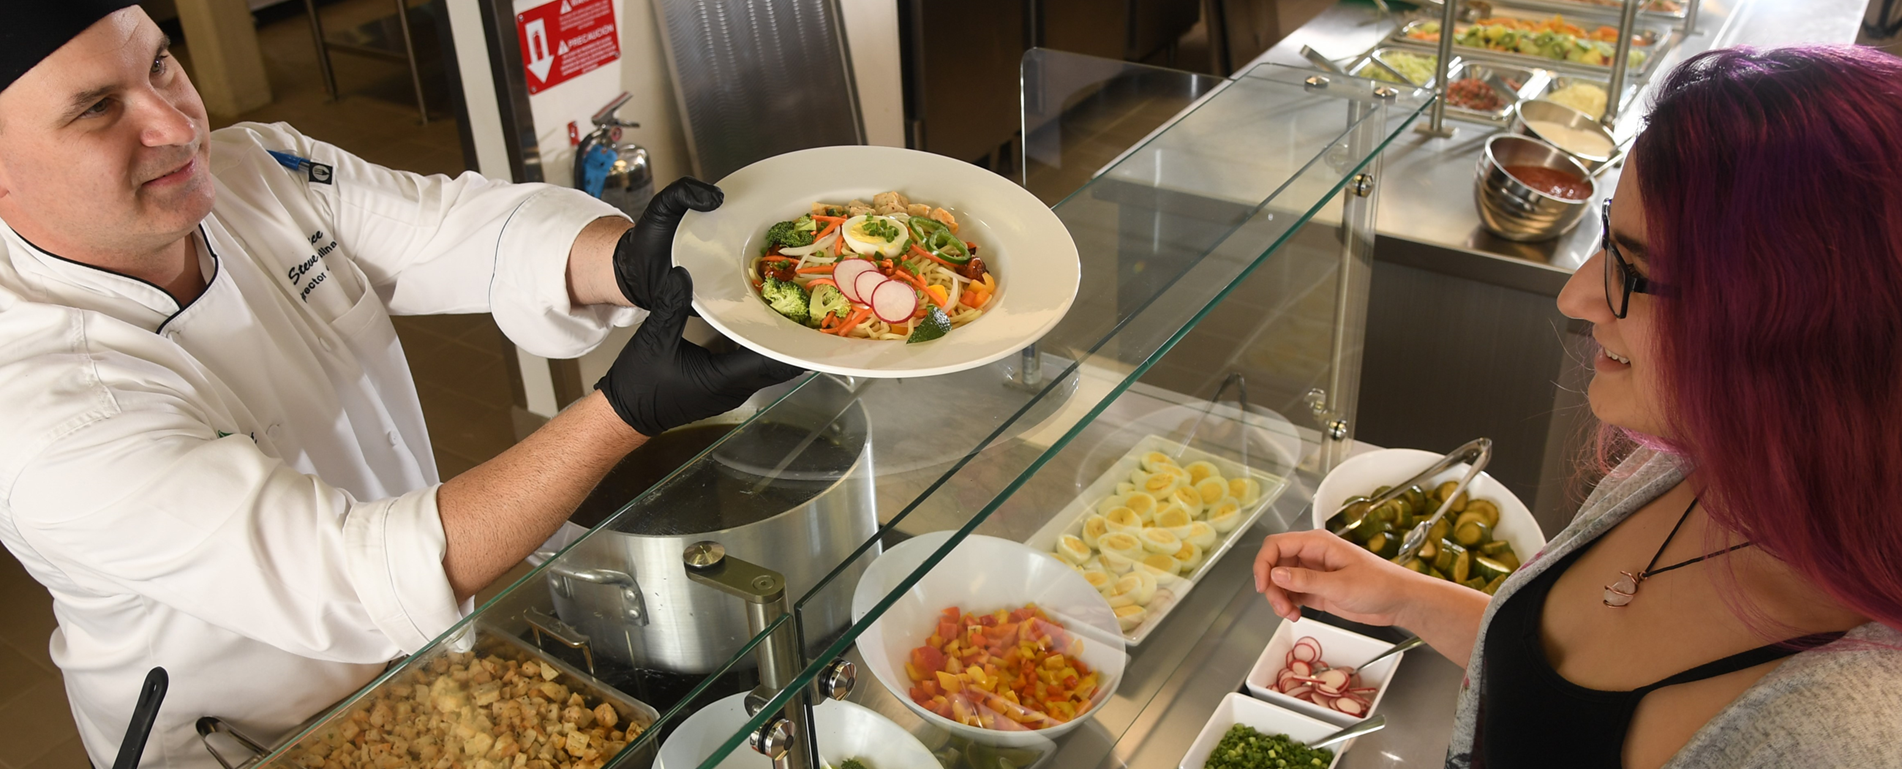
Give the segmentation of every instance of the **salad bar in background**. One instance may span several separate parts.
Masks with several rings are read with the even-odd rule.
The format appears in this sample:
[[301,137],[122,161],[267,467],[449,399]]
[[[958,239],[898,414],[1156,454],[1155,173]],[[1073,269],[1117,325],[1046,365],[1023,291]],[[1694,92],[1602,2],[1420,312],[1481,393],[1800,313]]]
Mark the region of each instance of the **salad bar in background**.
[[[1356,75],[1438,89],[1447,104],[1447,114],[1458,119],[1495,125],[1509,124],[1514,103],[1539,99],[1555,101],[1595,117],[1616,114],[1673,49],[1686,38],[1696,15],[1685,6],[1697,0],[1643,0],[1628,29],[1620,30],[1622,3],[1615,0],[1504,0],[1486,3],[1469,0],[1462,4],[1463,19],[1454,25],[1453,52],[1446,88],[1435,82],[1443,22],[1439,12],[1430,8],[1397,27],[1375,47],[1350,60],[1346,69]],[[1614,60],[1621,35],[1630,37],[1624,82],[1613,88]],[[1616,103],[1609,98],[1614,91],[1620,95]]]

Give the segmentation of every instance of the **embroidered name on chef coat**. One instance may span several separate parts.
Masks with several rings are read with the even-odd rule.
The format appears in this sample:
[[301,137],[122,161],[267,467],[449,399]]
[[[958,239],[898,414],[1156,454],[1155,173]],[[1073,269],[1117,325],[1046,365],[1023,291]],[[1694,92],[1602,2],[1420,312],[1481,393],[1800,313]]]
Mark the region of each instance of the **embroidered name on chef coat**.
[[[300,299],[308,303],[311,292],[328,279],[330,273],[323,261],[324,257],[336,249],[338,245],[337,241],[328,237],[324,231],[319,230],[307,237],[309,243],[316,247],[316,251],[301,262],[289,268],[286,273],[286,277],[294,289],[298,290]],[[317,244],[327,240],[321,247]]]

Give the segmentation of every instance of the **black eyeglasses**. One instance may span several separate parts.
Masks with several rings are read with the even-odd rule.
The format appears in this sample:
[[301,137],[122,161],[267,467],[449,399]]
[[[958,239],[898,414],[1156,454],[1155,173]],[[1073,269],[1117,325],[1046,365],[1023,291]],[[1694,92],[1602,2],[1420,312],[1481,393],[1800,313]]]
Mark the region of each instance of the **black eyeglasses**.
[[1622,256],[1613,240],[1609,220],[1609,209],[1612,199],[1607,197],[1601,207],[1601,221],[1602,227],[1601,248],[1607,255],[1604,264],[1604,284],[1607,303],[1616,318],[1623,319],[1627,315],[1631,293],[1658,295],[1664,294],[1664,287],[1638,274]]

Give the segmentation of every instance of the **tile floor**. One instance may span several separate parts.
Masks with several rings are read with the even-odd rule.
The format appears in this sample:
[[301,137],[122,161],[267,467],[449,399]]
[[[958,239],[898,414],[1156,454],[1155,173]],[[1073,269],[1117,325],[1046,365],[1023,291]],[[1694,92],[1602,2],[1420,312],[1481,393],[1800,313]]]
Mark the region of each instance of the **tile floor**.
[[[456,123],[440,110],[427,125],[420,124],[402,65],[339,54],[332,59],[343,98],[333,103],[323,91],[306,22],[300,14],[261,26],[259,33],[275,98],[272,104],[233,119],[214,117],[215,128],[240,120],[267,122],[284,121],[311,135],[381,164],[424,173],[459,173],[464,167]],[[446,479],[494,456],[514,442],[508,410],[512,399],[503,361],[500,332],[486,314],[394,319],[416,380],[439,468]],[[82,769],[87,766],[66,701],[60,675],[47,654],[48,639],[55,626],[50,597],[10,555],[0,555],[0,683],[0,769]],[[335,31],[389,12],[384,0],[349,0],[324,6],[325,24]],[[190,72],[189,40],[176,50]]]

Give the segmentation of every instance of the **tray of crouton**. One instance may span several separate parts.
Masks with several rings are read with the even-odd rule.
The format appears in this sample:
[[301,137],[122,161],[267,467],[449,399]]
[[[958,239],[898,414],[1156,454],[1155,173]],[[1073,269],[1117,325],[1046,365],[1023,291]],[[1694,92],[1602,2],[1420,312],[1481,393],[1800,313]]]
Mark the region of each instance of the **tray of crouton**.
[[[255,765],[304,769],[395,769],[453,767],[469,769],[602,769],[659,718],[656,710],[551,657],[520,638],[478,627],[478,640],[469,652],[438,650],[432,660],[409,660],[400,672],[349,702],[348,706],[293,737],[295,741],[254,760]],[[640,749],[653,752],[652,742]]]

